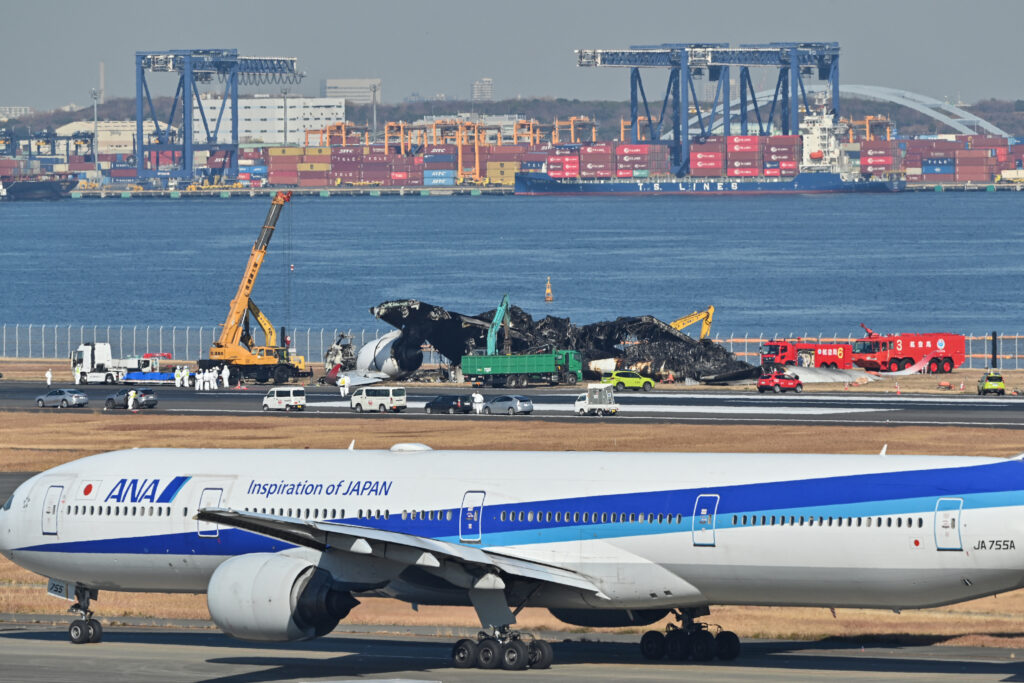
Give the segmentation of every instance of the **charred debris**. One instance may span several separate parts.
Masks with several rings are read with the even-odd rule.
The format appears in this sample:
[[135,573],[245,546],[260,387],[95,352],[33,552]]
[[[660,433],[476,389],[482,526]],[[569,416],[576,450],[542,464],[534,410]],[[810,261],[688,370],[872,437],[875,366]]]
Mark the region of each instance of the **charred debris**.
[[[537,320],[515,305],[510,308],[510,345],[512,354],[541,353],[557,349],[576,349],[583,355],[585,374],[589,363],[602,360],[602,369],[634,369],[660,380],[706,380],[747,373],[752,367],[737,359],[723,347],[709,340],[698,341],[651,316],[621,317],[615,320],[577,326],[567,318],[548,316]],[[453,362],[457,364],[463,355],[486,347],[486,334],[496,310],[470,316],[417,300],[396,300],[382,303],[370,310],[373,315],[399,329],[402,333],[395,345],[396,355],[404,352],[417,352],[425,341]],[[598,371],[592,371],[590,377],[597,377]]]

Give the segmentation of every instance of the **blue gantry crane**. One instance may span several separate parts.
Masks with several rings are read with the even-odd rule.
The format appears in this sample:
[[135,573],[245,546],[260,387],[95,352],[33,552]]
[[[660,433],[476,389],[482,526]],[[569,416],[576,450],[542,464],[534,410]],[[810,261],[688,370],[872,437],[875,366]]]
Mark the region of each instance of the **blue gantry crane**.
[[[229,157],[224,169],[226,179],[238,178],[238,85],[287,84],[299,83],[304,75],[298,70],[296,58],[286,57],[240,57],[236,49],[196,49],[151,52],[136,51],[136,158],[138,177],[142,180],[156,178],[193,180],[197,175],[193,162],[194,152],[204,150],[212,152],[227,151]],[[176,72],[179,76],[173,105],[167,123],[163,127],[157,117],[146,76],[147,72]],[[199,96],[198,84],[211,82],[216,78],[225,84],[220,109],[209,117]],[[173,168],[158,169],[155,163],[147,170],[145,161],[150,152],[172,152]],[[218,134],[224,121],[225,108],[229,108],[230,143],[218,143]],[[193,129],[193,108],[198,108],[205,141],[195,142]],[[146,140],[143,130],[146,106],[156,129],[151,138]],[[180,109],[182,126],[179,135],[172,135],[171,126]]]
[[[639,45],[621,50],[586,49],[576,50],[578,65],[582,67],[630,67],[630,111],[633,142],[638,140],[639,107],[643,106],[650,140],[658,140],[671,131],[670,152],[673,167],[680,176],[688,172],[691,119],[687,115],[691,96],[696,109],[697,136],[709,136],[717,116],[721,116],[723,134],[732,135],[732,101],[730,97],[730,69],[739,67],[738,85],[740,90],[738,119],[741,134],[748,134],[751,114],[756,119],[758,134],[768,134],[777,111],[779,115],[779,128],[784,135],[799,131],[799,101],[809,111],[804,76],[828,81],[831,92],[833,115],[839,116],[839,46],[837,42],[748,44],[733,48],[727,43],[668,43],[656,45]],[[653,119],[640,73],[640,68],[669,68],[670,74],[659,116]],[[750,72],[751,67],[775,68],[778,72],[774,94],[768,114],[763,119]],[[700,111],[694,78],[706,75],[709,81],[717,84],[711,108],[706,117]]]

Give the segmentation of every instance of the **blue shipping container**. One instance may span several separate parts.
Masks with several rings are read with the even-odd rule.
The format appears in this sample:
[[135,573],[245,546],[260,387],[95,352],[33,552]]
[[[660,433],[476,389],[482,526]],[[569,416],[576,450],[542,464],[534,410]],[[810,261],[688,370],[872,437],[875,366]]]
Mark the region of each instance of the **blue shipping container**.
[[935,158],[931,158],[923,159],[922,163],[925,163],[930,165],[951,166],[955,165],[955,159],[947,157],[943,158],[933,157]]
[[450,186],[455,185],[455,181],[454,177],[448,177],[432,178],[424,177],[423,185],[428,186]]
[[429,169],[423,171],[424,178],[454,178],[457,173],[455,170]]
[[[268,167],[265,165],[258,165],[249,167],[248,167],[250,172],[254,174],[263,174],[265,175],[268,171]],[[242,167],[239,168],[242,170]]]
[[428,154],[423,157],[425,163],[453,163],[457,161],[457,155],[453,154]]
[[952,166],[943,165],[923,164],[922,167],[922,173],[927,174],[947,174],[951,175],[954,174],[954,167]]
[[543,161],[522,161],[520,168],[523,170],[542,170],[544,166],[545,162]]
[[777,162],[764,162],[764,168],[779,168],[779,162],[775,161]]

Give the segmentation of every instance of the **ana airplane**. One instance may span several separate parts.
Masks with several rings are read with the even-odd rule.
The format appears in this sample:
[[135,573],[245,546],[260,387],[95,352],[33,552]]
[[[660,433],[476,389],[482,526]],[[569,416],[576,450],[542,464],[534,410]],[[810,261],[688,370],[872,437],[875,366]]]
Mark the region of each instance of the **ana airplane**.
[[402,443],[387,451],[141,449],[97,454],[38,474],[20,486],[0,511],[0,553],[49,579],[49,593],[75,601],[69,634],[74,643],[99,641],[103,632],[90,607],[100,590],[205,593],[213,622],[233,637],[264,641],[309,639],[327,634],[365,597],[386,596],[418,604],[473,605],[485,632],[455,644],[451,658],[456,667],[546,668],[553,661],[552,646],[514,628],[517,613],[526,606],[547,608],[562,622],[593,627],[648,625],[672,613],[677,623],[643,634],[640,651],[647,658],[733,659],[740,653],[737,635],[698,622],[713,603],[902,609],[943,605],[1024,587],[1024,458],[909,456],[443,451]]

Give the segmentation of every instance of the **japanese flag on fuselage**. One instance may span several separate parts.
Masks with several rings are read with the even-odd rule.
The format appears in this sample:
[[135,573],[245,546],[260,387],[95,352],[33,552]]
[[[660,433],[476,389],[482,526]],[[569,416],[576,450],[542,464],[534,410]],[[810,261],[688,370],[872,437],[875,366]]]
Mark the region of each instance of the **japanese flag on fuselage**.
[[100,486],[102,482],[101,480],[88,480],[80,482],[78,486],[77,497],[78,500],[93,500],[98,498]]

